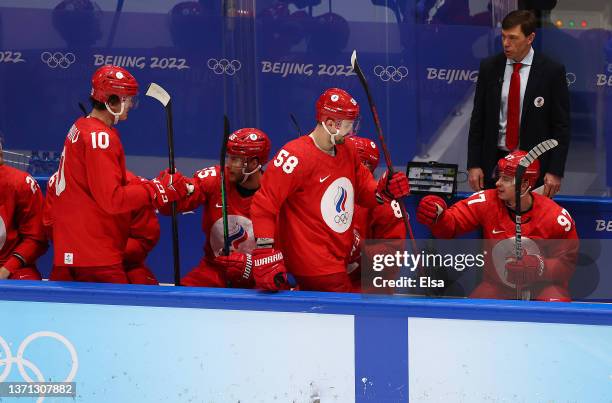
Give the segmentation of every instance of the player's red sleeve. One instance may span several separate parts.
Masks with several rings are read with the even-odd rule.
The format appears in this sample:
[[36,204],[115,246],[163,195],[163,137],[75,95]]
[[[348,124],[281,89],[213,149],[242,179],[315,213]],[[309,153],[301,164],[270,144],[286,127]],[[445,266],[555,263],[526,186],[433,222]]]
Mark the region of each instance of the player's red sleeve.
[[57,171],[48,179],[46,194],[44,200],[42,219],[44,231],[48,239],[52,241],[52,229],[54,221],[54,218],[52,214],[52,209],[53,203],[56,197],[55,192],[55,182],[57,178]]
[[386,203],[377,207],[373,210],[372,219],[370,224],[371,232],[370,239],[407,239],[406,227],[402,218],[400,208],[396,201],[389,204]]
[[20,238],[11,255],[3,266],[12,273],[24,265],[29,265],[34,263],[42,255],[47,251],[48,245],[42,224],[43,200],[41,190],[37,182],[30,176],[26,176],[21,184],[17,188],[16,197],[15,220]]
[[[566,210],[562,209],[559,214],[552,216],[550,222],[555,232],[550,235],[549,241],[545,241],[545,249],[544,264],[545,270],[543,275],[545,280],[558,283],[567,283],[575,272],[579,246],[579,240],[574,221]],[[559,217],[566,218],[560,222]]]
[[[305,171],[307,162],[305,158],[301,159],[299,153],[291,147],[285,147],[288,149],[281,149],[275,158],[269,163],[261,182],[261,187],[253,196],[250,213],[254,231],[255,238],[275,238],[276,221],[280,210],[286,198],[291,194],[298,189]],[[276,161],[284,160],[291,156],[297,158],[297,164],[289,166],[281,164],[276,165]]]
[[379,204],[376,197],[377,182],[371,172],[360,161],[356,152],[354,152],[355,162],[357,166],[356,171],[356,203],[364,207],[370,208],[371,207],[375,207]]
[[125,213],[151,204],[150,195],[145,186],[137,185],[126,186],[121,183],[123,174],[120,161],[123,154],[122,147],[116,135],[111,133],[106,147],[102,148],[98,143],[95,148],[89,139],[85,135],[85,155],[87,171],[87,179],[91,194],[101,208],[109,214]]
[[432,233],[436,238],[447,239],[455,238],[457,236],[477,229],[480,225],[479,218],[483,212],[480,211],[482,207],[487,205],[486,192],[482,191],[474,194],[467,198],[456,203],[452,206],[444,211],[439,217],[436,223],[431,227]]
[[128,239],[124,255],[124,263],[140,263],[144,261],[149,253],[155,246],[159,240],[160,236],[160,226],[157,217],[153,208],[147,206],[132,214],[132,220]]

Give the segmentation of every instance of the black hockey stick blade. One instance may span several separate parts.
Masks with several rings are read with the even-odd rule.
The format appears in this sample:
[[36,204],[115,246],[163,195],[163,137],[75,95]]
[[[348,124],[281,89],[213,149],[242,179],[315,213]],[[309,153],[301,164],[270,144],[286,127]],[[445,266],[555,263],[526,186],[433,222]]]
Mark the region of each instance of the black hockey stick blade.
[[224,117],[224,125],[223,138],[221,146],[220,159],[220,168],[222,207],[223,229],[223,255],[228,256],[230,251],[228,222],[227,203],[227,193],[225,175],[226,156],[227,150],[227,144],[230,134],[229,120],[226,114]]

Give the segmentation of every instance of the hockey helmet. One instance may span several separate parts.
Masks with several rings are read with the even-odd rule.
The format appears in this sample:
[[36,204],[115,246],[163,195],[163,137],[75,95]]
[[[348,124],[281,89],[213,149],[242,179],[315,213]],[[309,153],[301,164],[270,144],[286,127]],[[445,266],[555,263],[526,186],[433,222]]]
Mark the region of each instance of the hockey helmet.
[[347,92],[339,88],[330,88],[325,91],[318,99],[316,103],[316,116],[317,122],[324,122],[325,120],[330,118],[334,120],[349,120],[354,121],[358,118],[360,109],[358,104],[354,98]]
[[[500,175],[505,175],[514,178],[519,162],[528,154],[525,151],[517,150],[500,159],[497,166],[499,176]],[[539,177],[540,171],[540,162],[536,159],[528,166],[523,176],[523,180],[528,180],[529,186],[533,188]]]
[[107,102],[111,95],[122,97],[136,96],[138,92],[138,84],[135,78],[125,68],[110,65],[106,65],[97,69],[93,75],[92,80],[92,86],[91,97],[95,100],[103,103]]
[[227,146],[227,154],[231,155],[247,157],[257,157],[260,165],[264,165],[268,161],[271,148],[271,143],[267,135],[262,131],[256,128],[242,128],[234,132],[229,136]]

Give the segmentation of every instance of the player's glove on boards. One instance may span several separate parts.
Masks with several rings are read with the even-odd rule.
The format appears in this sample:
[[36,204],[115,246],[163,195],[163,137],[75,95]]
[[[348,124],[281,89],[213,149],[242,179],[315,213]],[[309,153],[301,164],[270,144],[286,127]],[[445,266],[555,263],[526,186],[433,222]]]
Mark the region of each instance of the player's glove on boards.
[[286,290],[290,288],[287,276],[287,271],[284,264],[283,255],[281,251],[271,248],[259,248],[254,250],[252,254],[253,264],[253,277],[255,281],[256,288],[269,291]]

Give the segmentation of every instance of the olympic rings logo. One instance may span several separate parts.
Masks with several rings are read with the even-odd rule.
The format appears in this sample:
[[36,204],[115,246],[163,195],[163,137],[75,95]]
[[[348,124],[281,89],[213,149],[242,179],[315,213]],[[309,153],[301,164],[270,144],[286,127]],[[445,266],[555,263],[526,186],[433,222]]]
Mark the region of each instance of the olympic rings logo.
[[373,70],[375,75],[379,77],[383,82],[387,82],[391,80],[395,82],[399,82],[408,76],[408,68],[404,66],[394,67],[396,66],[388,66],[376,65]]
[[[25,381],[29,383],[38,382],[45,382],[45,378],[39,368],[30,361],[24,358],[25,351],[29,344],[35,340],[41,338],[51,338],[60,341],[66,348],[70,354],[72,363],[70,372],[62,382],[72,382],[74,379],[78,370],[78,356],[75,348],[71,342],[65,337],[59,333],[48,331],[40,331],[32,334],[25,338],[18,348],[17,355],[13,357],[8,343],[0,336],[0,351],[4,350],[4,357],[0,359],[0,366],[5,366],[0,375],[0,383],[5,381],[11,371],[13,363],[16,363],[20,374]],[[37,381],[33,380],[25,369],[25,366],[35,374]],[[44,396],[38,399],[39,403],[43,401]]]
[[212,70],[215,74],[219,75],[226,74],[232,76],[242,68],[240,60],[230,60],[223,58],[219,60],[214,58],[210,58],[207,62],[208,68]]
[[42,62],[46,64],[49,68],[53,68],[60,67],[64,69],[68,68],[76,61],[76,57],[73,53],[69,52],[65,54],[58,52],[51,53],[51,52],[46,51],[41,53],[40,57]]
[[334,222],[337,224],[341,224],[339,223],[345,224],[349,221],[350,215],[350,213],[348,212],[345,212],[338,214],[334,217]]
[[576,76],[574,73],[570,72],[569,72],[567,73],[566,74],[566,79],[568,87],[575,83],[576,81]]

